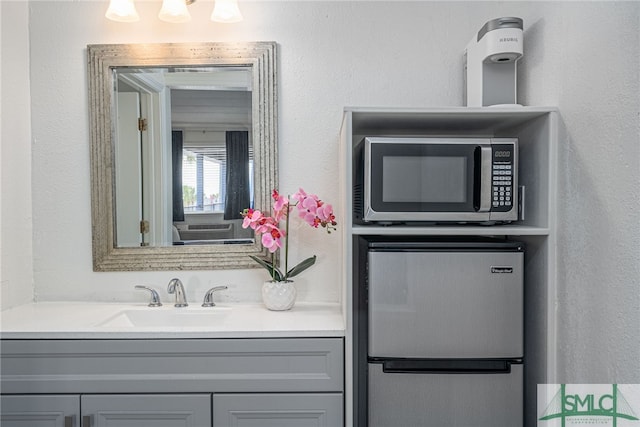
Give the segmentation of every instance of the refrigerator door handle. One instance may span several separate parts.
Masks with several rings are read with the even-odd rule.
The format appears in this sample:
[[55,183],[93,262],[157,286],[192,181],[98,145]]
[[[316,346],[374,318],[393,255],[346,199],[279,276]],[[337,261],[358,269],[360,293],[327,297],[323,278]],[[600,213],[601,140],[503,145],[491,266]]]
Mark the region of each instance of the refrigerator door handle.
[[405,360],[389,359],[377,361],[371,359],[369,363],[382,363],[384,373],[402,373],[425,374],[452,373],[462,373],[467,374],[471,373],[484,374],[509,374],[511,371],[511,363],[522,363],[515,360],[465,360],[461,359],[447,360],[442,359],[412,360]]

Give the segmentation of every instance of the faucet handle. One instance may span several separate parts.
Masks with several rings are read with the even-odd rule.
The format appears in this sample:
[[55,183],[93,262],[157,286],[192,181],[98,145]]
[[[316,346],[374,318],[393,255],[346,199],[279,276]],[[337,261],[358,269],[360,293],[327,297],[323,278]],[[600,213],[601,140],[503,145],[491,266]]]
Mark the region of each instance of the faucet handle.
[[150,301],[148,305],[150,307],[157,307],[162,306],[159,295],[156,290],[150,287],[143,285],[135,285],[135,289],[146,290],[150,292]]
[[213,296],[214,292],[228,289],[228,286],[215,286],[207,291],[205,295],[202,307],[214,307],[215,305],[214,301],[213,300]]

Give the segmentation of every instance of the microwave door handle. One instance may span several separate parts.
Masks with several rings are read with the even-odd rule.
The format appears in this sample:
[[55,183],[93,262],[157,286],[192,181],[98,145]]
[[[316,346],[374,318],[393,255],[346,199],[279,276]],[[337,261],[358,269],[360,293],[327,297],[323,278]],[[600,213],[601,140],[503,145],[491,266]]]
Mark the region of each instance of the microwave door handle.
[[480,149],[481,153],[480,160],[480,195],[479,212],[489,212],[491,208],[492,168],[492,148],[490,147],[481,146]]

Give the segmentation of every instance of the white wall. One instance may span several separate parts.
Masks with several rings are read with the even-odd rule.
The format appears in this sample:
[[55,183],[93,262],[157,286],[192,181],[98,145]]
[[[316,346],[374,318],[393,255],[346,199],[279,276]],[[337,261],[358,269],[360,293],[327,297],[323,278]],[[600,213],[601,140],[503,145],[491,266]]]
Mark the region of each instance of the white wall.
[[1,169],[0,187],[2,196],[0,214],[1,235],[0,250],[0,310],[31,301],[33,297],[33,261],[32,238],[31,179],[31,152],[29,66],[29,37],[28,2],[0,2],[1,32],[1,85],[0,89],[1,143],[0,159]]
[[[273,40],[280,45],[279,84],[280,188],[287,193],[301,186],[337,204],[338,135],[343,106],[388,106],[429,107],[462,105],[462,49],[485,21],[500,16],[519,15],[525,22],[525,56],[520,65],[521,102],[527,105],[558,105],[566,127],[567,141],[560,149],[561,162],[558,318],[559,382],[640,382],[640,293],[638,289],[640,258],[639,102],[640,2],[582,2],[276,1],[240,2],[245,21],[234,25],[213,24],[208,19],[213,2],[202,0],[189,7],[194,19],[189,25],[164,24],[155,18],[160,2],[137,2],[142,21],[136,24],[113,23],[103,18],[107,2],[32,1],[30,21],[33,158],[33,257],[36,300],[143,300],[132,288],[136,282],[164,286],[174,274],[184,279],[190,300],[199,299],[208,285],[230,284],[229,300],[258,301],[258,283],[265,277],[261,270],[235,271],[124,273],[92,273],[91,260],[88,127],[85,46],[92,43]],[[297,236],[295,258],[317,253],[320,262],[301,277],[301,299],[333,301],[339,299],[338,236],[325,236],[303,229]],[[28,168],[23,147],[20,164]]]
[[558,348],[560,381],[607,383],[612,381],[640,383],[640,206],[640,14],[640,2],[578,4],[575,13],[568,13],[573,5],[565,4],[558,22],[564,29],[557,34],[567,47],[562,51],[551,54],[558,74],[555,97],[566,126],[567,140],[561,151],[559,202],[560,217],[559,226]]

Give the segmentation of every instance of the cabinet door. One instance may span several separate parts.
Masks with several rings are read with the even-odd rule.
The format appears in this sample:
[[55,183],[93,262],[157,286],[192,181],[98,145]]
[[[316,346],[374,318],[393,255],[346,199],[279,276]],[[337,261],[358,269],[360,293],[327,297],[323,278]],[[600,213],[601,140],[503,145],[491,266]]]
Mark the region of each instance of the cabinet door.
[[22,395],[15,395],[11,396],[0,396],[0,425],[3,427],[79,427],[79,420],[80,404],[79,396],[75,395],[40,395],[36,396]]
[[85,395],[81,396],[82,410],[82,427],[206,427],[211,425],[211,394],[150,395],[133,394],[131,395]]
[[341,393],[329,394],[314,394],[214,394],[213,401],[213,427],[321,427],[337,427],[343,425],[343,397]]

